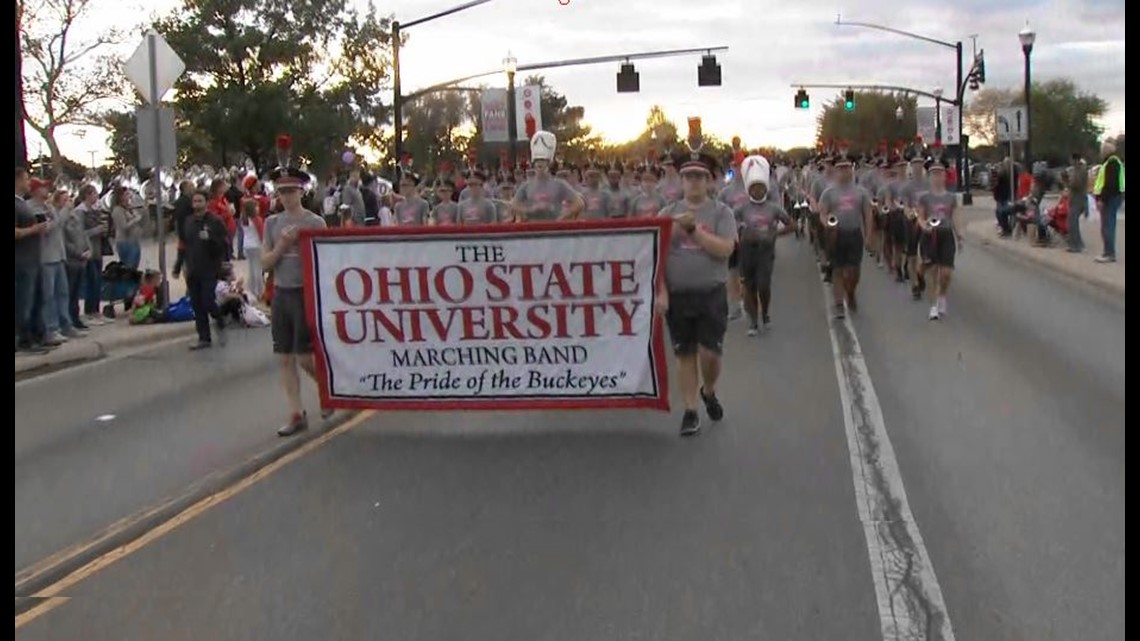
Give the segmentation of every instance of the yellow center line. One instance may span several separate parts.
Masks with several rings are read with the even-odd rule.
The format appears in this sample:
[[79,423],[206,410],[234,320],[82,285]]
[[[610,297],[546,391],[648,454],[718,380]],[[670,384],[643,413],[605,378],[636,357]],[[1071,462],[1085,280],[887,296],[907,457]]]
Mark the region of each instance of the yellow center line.
[[169,533],[198,517],[304,456],[321,447],[334,438],[359,426],[374,415],[375,411],[364,411],[339,426],[315,438],[296,450],[235,483],[201,500],[133,541],[100,556],[34,595],[47,600],[16,617],[14,628],[18,629],[59,606],[69,599],[60,595],[66,590],[122,559],[140,550]]

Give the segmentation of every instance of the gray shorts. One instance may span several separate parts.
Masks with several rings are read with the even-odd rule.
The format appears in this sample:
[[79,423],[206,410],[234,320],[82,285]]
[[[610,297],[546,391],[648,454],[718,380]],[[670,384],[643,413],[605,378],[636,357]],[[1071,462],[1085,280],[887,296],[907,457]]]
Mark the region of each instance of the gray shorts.
[[271,330],[274,354],[308,354],[313,351],[312,340],[305,313],[304,292],[302,288],[274,288],[271,306]]

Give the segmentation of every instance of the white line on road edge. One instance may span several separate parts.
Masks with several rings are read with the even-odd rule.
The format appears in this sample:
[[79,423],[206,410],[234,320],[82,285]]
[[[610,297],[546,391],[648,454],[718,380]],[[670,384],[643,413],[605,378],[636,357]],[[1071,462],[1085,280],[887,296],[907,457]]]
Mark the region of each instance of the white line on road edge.
[[859,517],[863,527],[876,594],[883,639],[889,641],[936,640],[953,641],[954,635],[942,593],[918,527],[910,510],[903,482],[878,401],[855,331],[849,320],[836,320],[832,314],[831,292],[828,285],[823,285],[824,299],[834,357]]

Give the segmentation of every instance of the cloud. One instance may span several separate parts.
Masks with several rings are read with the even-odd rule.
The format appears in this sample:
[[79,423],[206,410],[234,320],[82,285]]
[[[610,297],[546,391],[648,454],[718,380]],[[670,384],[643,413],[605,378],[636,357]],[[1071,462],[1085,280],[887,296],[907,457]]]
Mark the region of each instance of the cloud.
[[[706,130],[726,138],[739,133],[747,144],[787,146],[812,143],[819,106],[837,92],[812,90],[812,109],[807,113],[793,108],[794,83],[880,83],[929,90],[939,86],[951,94],[955,83],[954,50],[870,29],[835,26],[838,7],[844,19],[880,23],[947,41],[963,41],[967,62],[974,51],[970,35],[977,34],[977,47],[985,49],[989,87],[1017,87],[1022,83],[1023,59],[1017,35],[1029,18],[1038,36],[1032,59],[1035,79],[1072,77],[1081,89],[1098,94],[1110,102],[1109,131],[1124,130],[1124,56],[1125,4],[1123,0],[956,0],[909,0],[899,4],[876,0],[843,0],[832,6],[798,0],[620,0],[508,0],[497,0],[408,30],[408,44],[402,55],[402,82],[407,92],[445,80],[499,68],[509,49],[521,64],[651,50],[729,46],[729,52],[717,54],[725,83],[720,88],[697,88],[697,55],[635,62],[642,83],[639,94],[616,94],[617,63],[548,70],[542,74],[574,104],[585,106],[587,120],[610,139],[623,139],[642,130],[650,105],[659,104],[679,124],[689,115],[701,115]],[[376,5],[406,22],[460,4],[460,0],[387,0]],[[484,82],[503,85],[503,76],[491,76]],[[96,0],[115,7],[117,0]],[[364,6],[368,0],[349,0]]]

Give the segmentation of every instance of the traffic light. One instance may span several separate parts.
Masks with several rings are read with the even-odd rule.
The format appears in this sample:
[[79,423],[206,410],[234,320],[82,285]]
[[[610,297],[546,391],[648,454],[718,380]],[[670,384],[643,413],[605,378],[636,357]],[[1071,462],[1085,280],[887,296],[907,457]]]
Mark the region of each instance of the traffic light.
[[976,71],[974,76],[979,84],[984,84],[986,81],[985,72],[984,49],[979,54],[976,61]]
[[846,111],[855,111],[855,94],[853,90],[849,89],[845,91],[844,98],[844,107]]
[[795,96],[795,109],[808,109],[810,105],[810,101],[808,93],[803,89],[799,89]]

